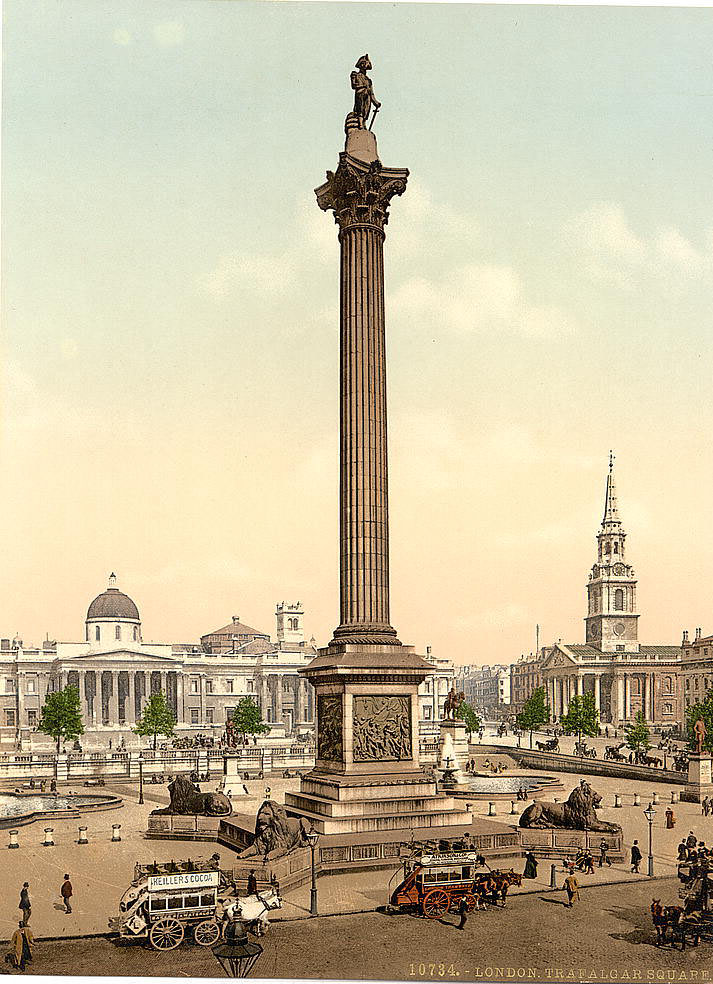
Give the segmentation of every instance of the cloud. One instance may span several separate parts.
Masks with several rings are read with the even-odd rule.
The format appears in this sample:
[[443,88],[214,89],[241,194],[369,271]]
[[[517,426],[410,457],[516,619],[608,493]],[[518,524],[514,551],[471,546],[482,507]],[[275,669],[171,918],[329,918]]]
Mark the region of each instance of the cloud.
[[449,271],[435,279],[418,278],[409,280],[394,292],[392,303],[393,316],[412,322],[444,327],[458,333],[489,332],[514,334],[537,338],[551,338],[574,334],[578,327],[574,319],[555,307],[531,305],[526,299],[521,278],[514,268],[505,265],[469,264]]
[[162,47],[172,47],[177,46],[183,43],[185,36],[185,25],[179,21],[166,21],[155,25],[153,28],[153,35],[157,44]]
[[115,44],[123,46],[129,45],[133,39],[129,31],[124,28],[116,28],[113,33],[112,38]]
[[693,280],[705,278],[709,282],[713,271],[713,229],[709,232],[702,248],[696,248],[678,229],[671,225],[661,226],[648,239],[636,232],[620,204],[611,202],[598,202],[566,222],[563,229],[563,237],[569,249],[579,261],[585,273],[591,280],[612,285],[627,290],[634,290],[655,282],[666,282],[667,287],[684,288]]

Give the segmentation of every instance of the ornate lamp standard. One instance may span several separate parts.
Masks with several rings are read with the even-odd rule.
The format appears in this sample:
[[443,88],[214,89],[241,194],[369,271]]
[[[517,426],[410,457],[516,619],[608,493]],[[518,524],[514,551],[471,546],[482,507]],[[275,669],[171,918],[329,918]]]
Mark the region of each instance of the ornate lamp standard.
[[648,863],[647,875],[652,878],[654,874],[652,843],[652,837],[653,823],[656,813],[652,803],[650,803],[645,811],[643,811],[649,825],[649,840]]
[[315,849],[320,835],[312,829],[304,835],[309,843],[311,854],[311,882],[310,905],[310,914],[314,916],[318,915],[317,894],[315,858]]
[[144,805],[143,784],[143,751],[140,751],[138,762],[139,762],[139,794],[138,805]]
[[225,942],[212,948],[213,954],[221,966],[226,976],[236,978],[246,977],[264,950],[260,944],[249,941],[243,922],[236,918],[227,925],[225,932]]

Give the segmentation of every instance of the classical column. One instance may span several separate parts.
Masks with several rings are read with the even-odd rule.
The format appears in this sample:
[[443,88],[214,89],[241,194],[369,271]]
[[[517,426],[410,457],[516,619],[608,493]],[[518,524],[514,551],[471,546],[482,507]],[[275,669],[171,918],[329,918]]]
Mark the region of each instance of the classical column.
[[340,623],[334,634],[335,640],[368,643],[399,644],[390,622],[389,603],[389,548],[384,280],[383,247],[388,208],[392,196],[405,192],[408,170],[383,167],[379,162],[372,134],[365,130],[357,138],[365,143],[358,158],[347,152],[341,154],[338,168],[316,192],[319,208],[332,211],[340,228],[340,502]]
[[650,682],[649,697],[648,720],[654,722],[656,718],[655,691],[655,674],[650,672],[649,677]]
[[618,676],[616,681],[617,687],[617,719],[620,723],[624,717],[624,681],[623,676]]
[[185,691],[185,681],[182,671],[177,673],[176,679],[177,691],[177,719],[178,723],[184,723],[185,719],[185,709],[184,705]]
[[624,673],[624,715],[627,720],[631,717],[631,674]]
[[601,690],[602,692],[601,684],[602,680],[601,676],[594,675],[593,686],[595,709],[599,712],[601,712]]
[[267,711],[271,704],[270,687],[268,677],[264,674],[260,676],[260,692],[261,708],[263,721],[267,721],[268,718]]
[[127,725],[132,725],[136,723],[135,704],[135,673],[131,669],[127,674],[127,692],[125,704],[125,721]]
[[303,681],[297,676],[293,681],[294,705],[294,715],[293,724],[294,728],[303,721],[304,713],[302,703],[303,691],[302,687]]
[[109,715],[110,724],[117,726],[119,722],[119,673],[115,671],[111,673],[111,685],[112,691],[110,700]]
[[576,693],[579,697],[583,696],[584,690],[584,684],[583,677],[578,674],[575,678]]
[[282,711],[283,713],[282,702],[282,677],[277,675],[273,678],[275,682],[274,695],[274,719],[277,724],[282,724],[283,720]]

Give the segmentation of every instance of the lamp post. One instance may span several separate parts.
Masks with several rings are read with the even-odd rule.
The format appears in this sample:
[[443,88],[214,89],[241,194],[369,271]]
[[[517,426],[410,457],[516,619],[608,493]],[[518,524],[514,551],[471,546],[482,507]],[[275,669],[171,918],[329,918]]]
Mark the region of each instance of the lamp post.
[[652,842],[653,823],[656,813],[652,803],[650,803],[646,810],[643,811],[649,825],[649,839],[648,862],[648,868],[647,873],[649,877],[653,877],[654,873]]
[[144,805],[143,784],[143,751],[140,751],[139,758],[139,794],[138,805]]
[[246,977],[263,951],[262,945],[249,941],[243,922],[236,918],[225,927],[225,942],[212,948],[213,954],[223,970],[226,976],[236,978]]
[[312,828],[307,832],[305,836],[309,844],[311,852],[311,880],[310,907],[310,914],[314,916],[318,915],[317,894],[315,858],[315,849],[320,835]]

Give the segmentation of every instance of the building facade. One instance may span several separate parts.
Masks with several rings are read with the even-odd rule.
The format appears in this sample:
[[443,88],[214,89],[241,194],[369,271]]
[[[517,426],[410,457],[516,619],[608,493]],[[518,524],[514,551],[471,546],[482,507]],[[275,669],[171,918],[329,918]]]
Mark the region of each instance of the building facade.
[[145,643],[138,608],[132,599],[118,589],[113,573],[107,589],[92,601],[87,612],[83,642],[44,642],[41,647],[27,647],[20,638],[0,640],[0,744],[28,747],[45,739],[34,732],[47,693],[71,685],[78,687],[85,731],[84,744],[105,743],[110,733],[125,732],[128,740],[150,694],[163,690],[177,722],[176,734],[194,731],[219,737],[239,699],[251,695],[262,709],[263,720],[271,724],[274,736],[295,734],[313,728],[314,706],[312,686],[298,672],[317,654],[313,642],[304,641],[302,606],[281,603],[276,610],[277,640],[244,624],[236,616],[228,625],[202,636],[200,644]]
[[455,684],[457,690],[464,693],[464,698],[473,708],[480,717],[489,720],[500,720],[510,715],[510,667],[500,664],[476,666],[471,665],[459,667]]
[[683,725],[688,709],[703,701],[707,693],[713,685],[713,635],[702,637],[702,629],[697,627],[693,641],[689,641],[689,632],[684,630],[681,648],[681,687],[683,698]]
[[431,735],[440,735],[439,722],[443,719],[445,699],[455,682],[455,667],[452,660],[434,655],[430,646],[426,646],[425,660],[432,665],[433,670],[419,686],[418,690],[419,702],[419,731],[421,736],[425,738]]
[[558,720],[566,711],[573,695],[592,692],[602,724],[622,725],[633,720],[639,710],[649,723],[662,726],[673,726],[681,717],[681,647],[668,645],[642,645],[638,639],[637,577],[626,555],[626,535],[619,517],[612,456],[606,484],[604,514],[597,540],[597,557],[590,574],[587,586],[586,642],[582,645],[558,643],[543,650],[541,673],[551,713]]
[[530,653],[527,657],[523,654],[518,661],[510,665],[510,712],[513,717],[521,713],[526,702],[534,691],[542,685],[541,667],[542,663],[542,652],[534,654]]

